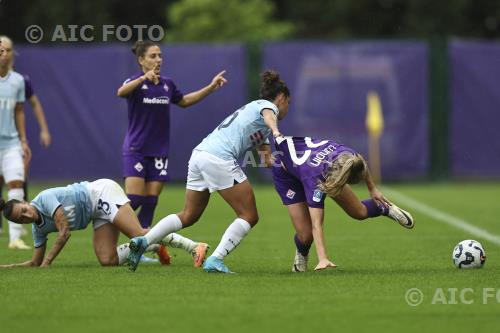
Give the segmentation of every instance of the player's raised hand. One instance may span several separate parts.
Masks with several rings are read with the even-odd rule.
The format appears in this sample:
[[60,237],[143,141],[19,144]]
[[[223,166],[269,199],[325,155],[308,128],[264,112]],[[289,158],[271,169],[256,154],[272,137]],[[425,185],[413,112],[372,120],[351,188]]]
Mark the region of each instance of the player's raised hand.
[[329,260],[327,259],[321,259],[317,265],[314,270],[316,271],[323,270],[329,268],[335,268],[338,266]]
[[147,80],[153,82],[154,84],[158,84],[159,82],[159,76],[157,73],[156,74],[154,69],[145,73],[143,77]]
[[226,70],[224,70],[219,73],[213,78],[211,83],[210,86],[212,90],[213,91],[217,90],[225,84],[227,83],[227,79],[225,79],[224,75],[226,72]]

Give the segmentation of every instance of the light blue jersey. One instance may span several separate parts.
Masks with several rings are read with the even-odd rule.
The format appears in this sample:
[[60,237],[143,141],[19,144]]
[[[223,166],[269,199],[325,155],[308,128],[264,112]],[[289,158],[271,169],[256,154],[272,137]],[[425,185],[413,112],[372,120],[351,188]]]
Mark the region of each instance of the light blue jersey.
[[20,144],[19,136],[15,122],[14,110],[17,103],[23,103],[25,100],[25,85],[23,76],[11,70],[5,77],[0,77],[0,150],[10,148]]
[[266,100],[255,100],[242,107],[229,116],[210,134],[194,149],[196,150],[205,151],[225,160],[238,159],[248,150],[269,142],[267,138],[271,133],[271,131],[264,122],[262,111],[265,109],[271,109],[277,117],[279,111],[275,104]]
[[90,195],[88,189],[88,182],[82,182],[66,186],[49,189],[43,191],[35,197],[31,203],[39,212],[41,218],[41,222],[38,226],[35,222],[32,225],[32,229],[34,244],[35,247],[39,247],[47,241],[47,235],[52,232],[58,232],[53,218],[54,214],[59,207],[62,207],[65,215],[68,220],[70,226],[70,230],[78,230],[85,229],[91,220],[92,206]]

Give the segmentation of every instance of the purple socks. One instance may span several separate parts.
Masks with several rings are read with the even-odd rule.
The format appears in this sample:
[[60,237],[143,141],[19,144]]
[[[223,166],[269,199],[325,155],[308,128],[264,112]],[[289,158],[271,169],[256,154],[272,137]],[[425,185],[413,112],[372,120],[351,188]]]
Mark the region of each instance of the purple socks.
[[376,217],[382,215],[387,215],[388,213],[388,208],[384,206],[380,205],[382,206],[377,205],[373,199],[367,199],[362,201],[362,203],[367,209],[368,218],[369,217]]
[[300,254],[304,256],[307,256],[311,247],[312,244],[308,244],[308,245],[301,242],[298,237],[297,234],[295,234],[294,239],[296,246],[297,249]]
[[144,197],[145,196],[140,195],[128,194],[127,195],[130,200],[130,204],[133,210],[135,210],[142,205]]
[[139,211],[138,217],[143,228],[148,228],[151,226],[154,213],[158,200],[158,196],[144,196],[140,212]]
[[151,226],[154,213],[158,200],[158,196],[145,196],[139,195],[129,194],[127,195],[130,200],[130,204],[133,210],[137,210],[140,206],[141,208],[138,214],[138,218],[143,228],[148,228]]

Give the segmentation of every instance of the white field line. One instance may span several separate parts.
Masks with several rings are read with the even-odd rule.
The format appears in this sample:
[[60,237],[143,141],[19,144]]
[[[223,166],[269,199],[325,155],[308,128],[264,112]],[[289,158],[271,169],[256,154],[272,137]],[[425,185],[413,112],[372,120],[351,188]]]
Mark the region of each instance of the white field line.
[[497,245],[500,245],[500,236],[495,235],[464,220],[456,217],[413,199],[397,191],[384,187],[382,191],[388,196],[389,200],[394,200],[394,203],[401,204],[402,208],[406,207],[411,208],[411,210],[417,211],[434,219],[452,226],[458,229],[461,229],[478,237],[489,241]]

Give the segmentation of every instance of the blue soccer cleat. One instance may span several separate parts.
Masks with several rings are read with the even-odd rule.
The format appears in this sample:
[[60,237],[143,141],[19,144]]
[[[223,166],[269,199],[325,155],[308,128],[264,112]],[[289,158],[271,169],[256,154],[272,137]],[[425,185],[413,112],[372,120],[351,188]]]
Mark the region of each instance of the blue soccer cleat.
[[143,254],[148,246],[146,238],[141,236],[142,237],[136,237],[131,239],[129,246],[130,250],[130,252],[128,256],[129,268],[130,270],[135,271],[141,260],[141,258]]
[[144,255],[142,255],[140,259],[140,262],[143,263],[156,263],[160,261],[157,259],[148,257]]
[[207,272],[212,273],[235,273],[230,271],[228,267],[224,264],[223,260],[219,259],[218,258],[214,256],[210,256],[210,257],[206,259],[203,265],[203,269]]

